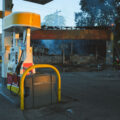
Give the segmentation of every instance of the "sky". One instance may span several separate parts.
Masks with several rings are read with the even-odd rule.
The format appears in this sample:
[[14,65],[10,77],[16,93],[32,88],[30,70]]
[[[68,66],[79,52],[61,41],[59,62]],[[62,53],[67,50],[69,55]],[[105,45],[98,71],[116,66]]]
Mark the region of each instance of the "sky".
[[[42,5],[34,3],[21,0],[13,0],[14,7],[13,8],[13,12],[21,11],[28,12],[32,12],[40,14],[41,18],[41,21],[43,21],[44,17],[49,14],[53,13],[57,10],[59,11],[60,9],[61,13],[60,11],[60,15],[64,16],[65,20],[66,20],[65,25],[68,26],[75,26],[74,17],[75,19],[75,12],[76,12],[80,11],[80,7],[79,4],[80,0],[54,0],[51,2],[44,5]],[[0,10],[2,10],[2,0],[0,0]],[[1,19],[0,21],[0,33],[1,31]]]

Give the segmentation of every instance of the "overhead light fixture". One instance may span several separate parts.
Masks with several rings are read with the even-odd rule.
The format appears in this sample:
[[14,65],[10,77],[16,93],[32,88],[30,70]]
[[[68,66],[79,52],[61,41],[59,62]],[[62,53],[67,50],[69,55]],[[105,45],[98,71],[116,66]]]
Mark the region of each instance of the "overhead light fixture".
[[43,4],[43,5],[52,1],[54,0],[25,0],[23,1],[35,2],[33,3]]

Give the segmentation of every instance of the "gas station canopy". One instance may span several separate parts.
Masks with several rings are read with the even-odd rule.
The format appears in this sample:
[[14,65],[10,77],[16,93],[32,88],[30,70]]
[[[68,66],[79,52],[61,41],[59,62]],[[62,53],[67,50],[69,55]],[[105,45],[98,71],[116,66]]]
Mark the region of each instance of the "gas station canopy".
[[54,0],[25,0],[23,1],[27,1],[36,3],[41,4],[45,4]]

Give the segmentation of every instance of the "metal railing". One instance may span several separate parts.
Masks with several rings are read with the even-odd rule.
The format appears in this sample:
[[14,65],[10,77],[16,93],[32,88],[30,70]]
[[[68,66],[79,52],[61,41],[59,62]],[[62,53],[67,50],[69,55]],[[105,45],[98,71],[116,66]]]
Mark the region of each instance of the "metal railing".
[[34,65],[30,67],[23,73],[20,83],[20,101],[21,101],[20,105],[20,109],[23,110],[24,110],[24,81],[26,76],[28,72],[34,69],[39,68],[49,68],[53,69],[56,73],[58,77],[58,83],[57,81],[58,85],[58,90],[57,88],[58,92],[58,102],[61,102],[61,78],[60,73],[57,68],[52,65],[46,64],[36,64],[38,65]]
[[41,25],[41,30],[87,30],[85,29],[94,30],[110,30],[113,28],[110,26],[49,26],[43,25],[42,27]]

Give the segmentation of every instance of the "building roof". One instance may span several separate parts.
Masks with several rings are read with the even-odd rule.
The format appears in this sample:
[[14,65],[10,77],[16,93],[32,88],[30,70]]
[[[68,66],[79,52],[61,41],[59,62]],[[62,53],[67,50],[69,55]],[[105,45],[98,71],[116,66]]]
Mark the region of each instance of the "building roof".
[[36,3],[41,4],[45,4],[54,0],[25,0],[23,1],[27,1]]

